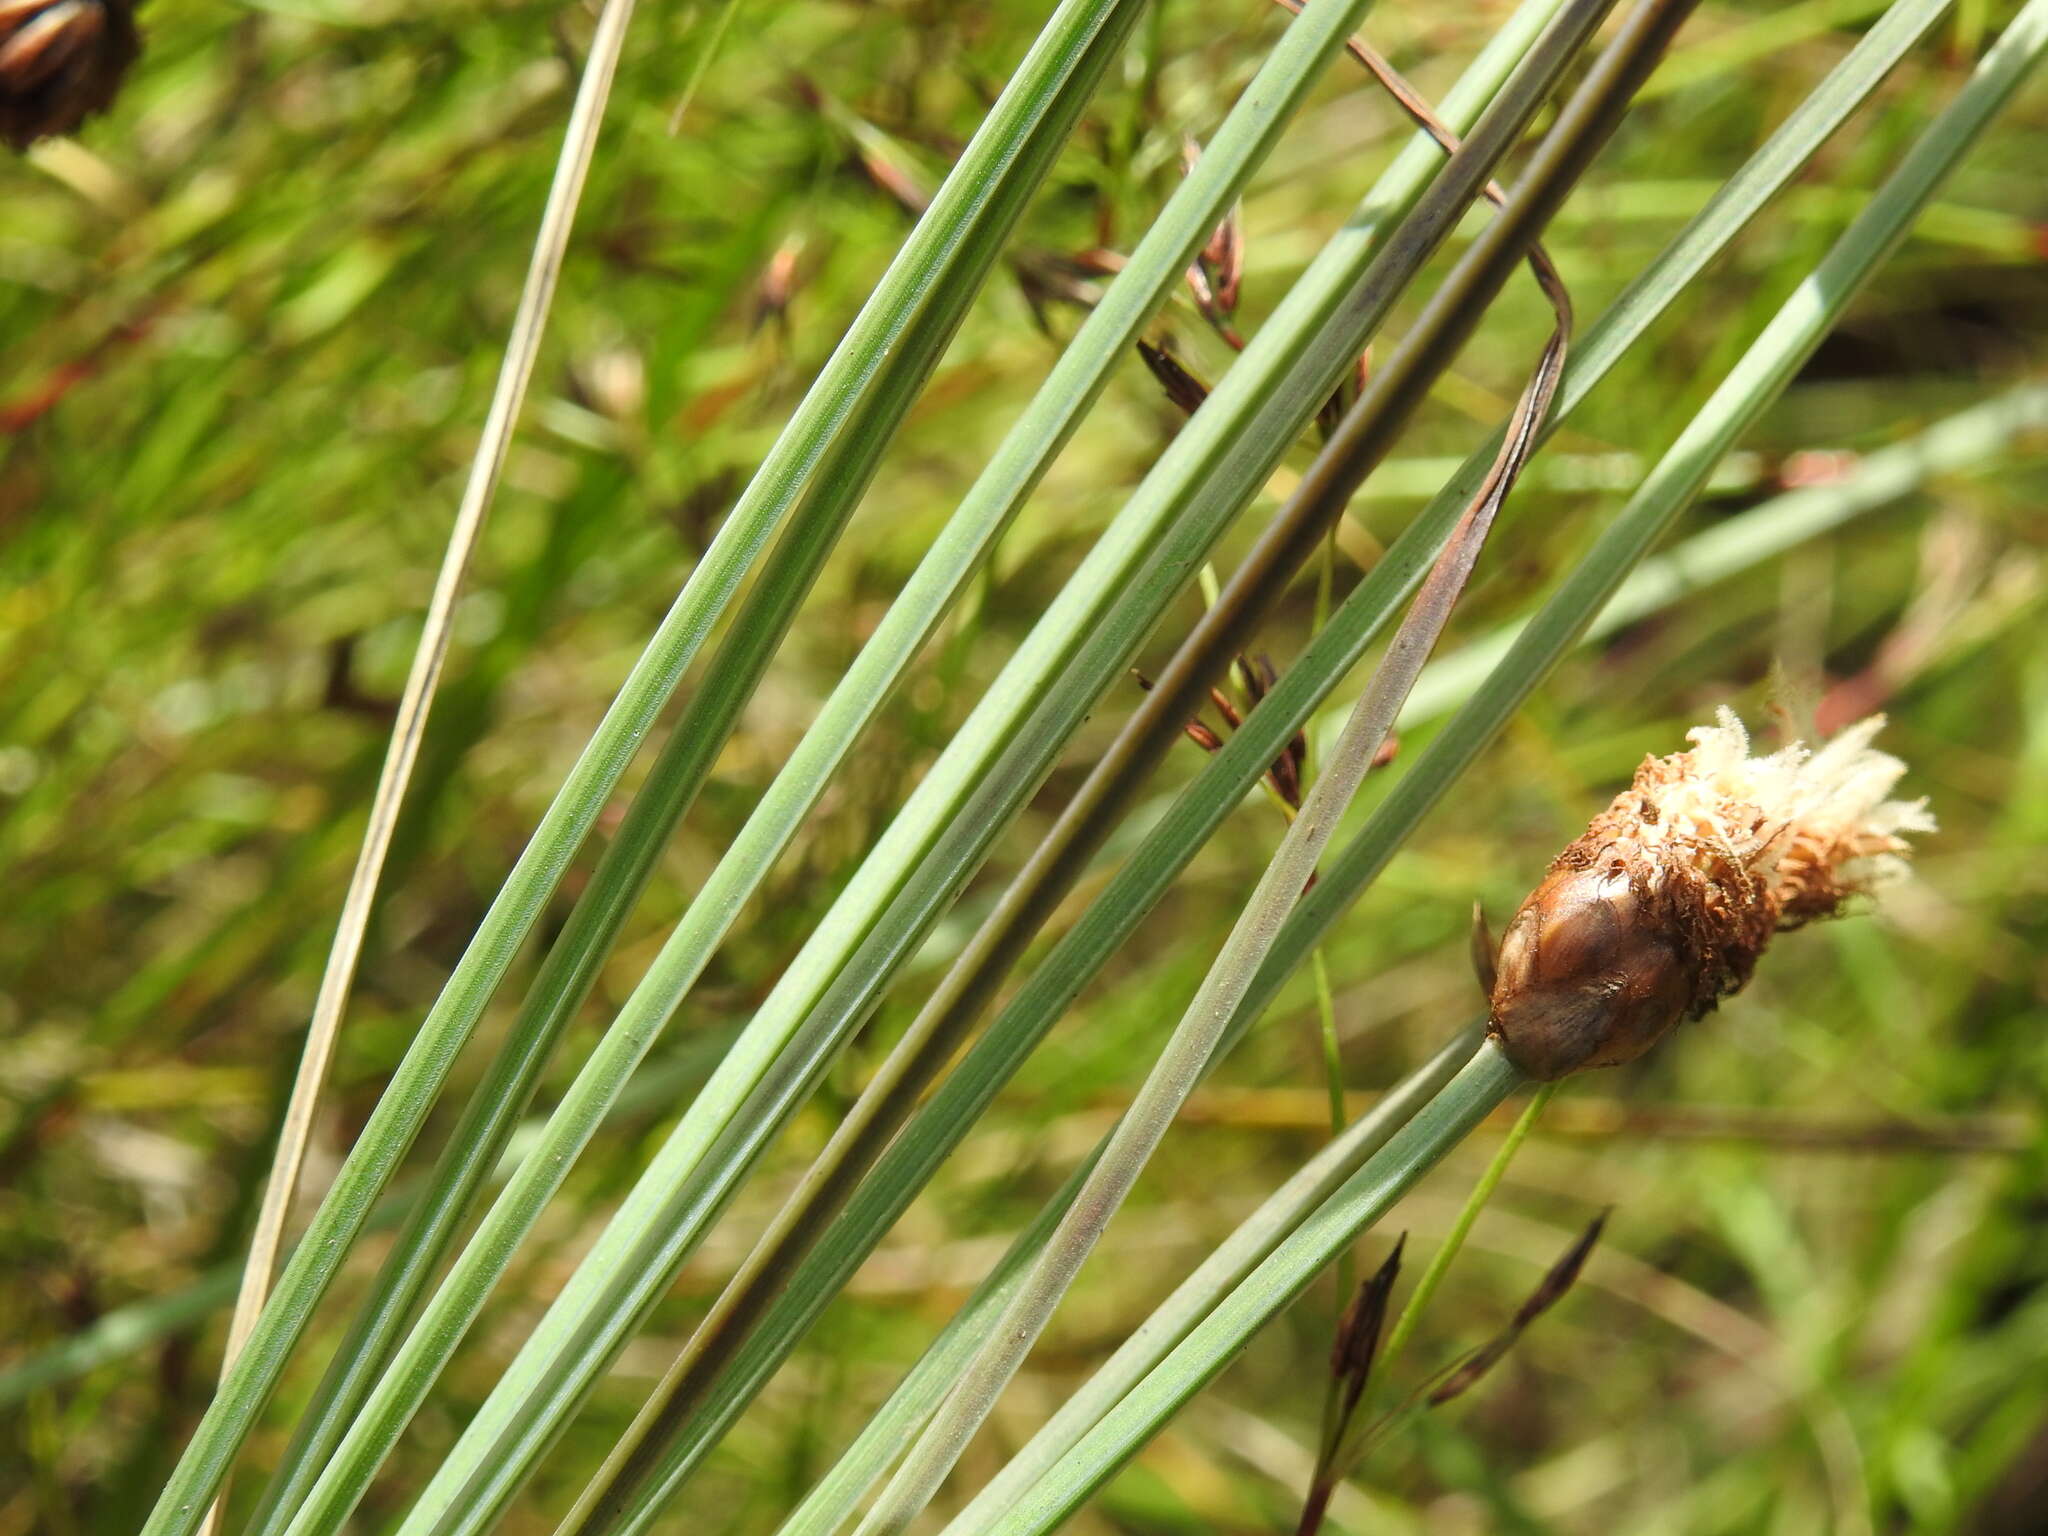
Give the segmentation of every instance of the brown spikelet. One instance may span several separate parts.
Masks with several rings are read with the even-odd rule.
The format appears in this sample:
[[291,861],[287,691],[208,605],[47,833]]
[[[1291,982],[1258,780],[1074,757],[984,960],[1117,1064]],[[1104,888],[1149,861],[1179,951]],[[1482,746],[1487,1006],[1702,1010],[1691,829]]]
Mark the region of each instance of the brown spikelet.
[[1468,1391],[1503,1358],[1532,1323],[1564,1297],[1575,1282],[1602,1231],[1609,1212],[1603,1212],[1595,1218],[1539,1282],[1503,1331],[1457,1364],[1427,1396],[1426,1405],[1434,1408]]
[[1399,1237],[1383,1264],[1363,1283],[1347,1307],[1334,1337],[1331,1358],[1331,1373],[1355,1396],[1367,1384],[1381,1338],[1393,1288],[1399,1276],[1406,1233]]
[[1136,344],[1140,356],[1172,404],[1191,417],[1207,398],[1209,388],[1199,379],[1169,350],[1151,344],[1141,339]]
[[[1271,660],[1263,654],[1255,659],[1239,654],[1234,667],[1249,708],[1242,711],[1224,688],[1211,686],[1210,699],[1231,732],[1241,727],[1248,709],[1257,707],[1278,680]],[[1265,781],[1290,815],[1300,810],[1304,796],[1307,759],[1307,737],[1298,729],[1267,768]],[[1197,716],[1184,724],[1183,732],[1207,753],[1222,750],[1224,737]],[[1154,684],[1141,670],[1132,672],[1140,687],[1149,692]],[[1391,739],[1374,759],[1377,767],[1392,757]],[[1312,876],[1305,889],[1312,888],[1315,882]]]

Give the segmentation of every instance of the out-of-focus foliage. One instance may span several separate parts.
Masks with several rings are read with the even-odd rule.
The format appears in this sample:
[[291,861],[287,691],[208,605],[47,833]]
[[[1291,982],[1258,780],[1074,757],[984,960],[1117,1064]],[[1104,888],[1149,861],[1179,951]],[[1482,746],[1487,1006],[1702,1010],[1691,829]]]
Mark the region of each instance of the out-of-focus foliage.
[[[146,49],[114,113],[0,168],[0,1371],[232,1262],[267,1158],[422,601],[474,442],[590,21],[582,8],[273,1],[240,10],[152,0]],[[1879,706],[1944,830],[1889,904],[1785,944],[1739,1003],[1638,1066],[1577,1084],[1477,1231],[1412,1357],[1447,1361],[1518,1299],[1592,1207],[1613,1203],[1607,1251],[1470,1402],[1381,1451],[1333,1508],[1336,1528],[1381,1530],[2029,1529],[1987,1513],[2048,1462],[2048,1213],[2039,1107],[2048,1088],[2048,681],[2039,643],[2048,491],[2044,443],[2026,442],[1624,631],[1569,662],[1461,796],[1387,872],[1328,952],[1350,1082],[1369,1089],[1395,1076],[1473,1010],[1462,932],[1473,897],[1501,911],[1647,751],[1723,702],[1843,717]],[[930,184],[976,122],[1046,7],[743,3],[677,123],[721,5],[645,5],[630,42],[525,425],[466,605],[315,1150],[314,1180],[373,1102],[384,1075],[648,629],[908,225],[900,198]],[[1053,357],[1093,279],[1073,258],[1129,245],[1282,21],[1250,0],[1177,0],[1144,26],[915,414],[664,868],[563,1058],[572,1066]],[[1271,806],[1251,802],[1193,868],[719,1454],[693,1503],[693,1526],[762,1531],[887,1389],[999,1246],[1107,1124],[1207,964],[1278,834]],[[664,1072],[578,1170],[547,1227],[388,1470],[413,1488],[636,1169],[679,1091],[737,1021],[1176,424],[1135,358],[999,552],[993,571],[886,714],[649,1069]],[[2048,315],[2048,87],[2036,82],[1948,190],[1685,531],[1852,459],[2030,376]],[[1971,0],[1632,357],[1540,459],[1484,562],[1452,642],[1524,612],[1952,89],[2002,8]],[[1877,4],[1709,5],[1549,240],[1582,314],[1592,316],[1835,59]],[[1198,1100],[1005,1412],[1053,1403],[1319,1134],[1318,1045],[1306,979]],[[219,1312],[4,1404],[0,1533],[131,1529],[207,1397],[218,1353]],[[1330,1298],[1318,1293],[1111,1488],[1086,1529],[1281,1529],[1306,1485]],[[1408,129],[1356,72],[1336,69],[1246,201],[1242,325],[1259,320]],[[743,1199],[550,1464],[514,1523],[543,1531],[588,1474],[772,1206],[875,1048],[864,1042]],[[1430,460],[1464,452],[1506,412],[1547,315],[1533,291],[1513,294],[1340,541],[1341,589],[1433,487]],[[1383,7],[1370,36],[1426,91],[1440,89],[1500,16],[1494,0],[1468,7]],[[1490,1150],[1485,1136],[1403,1211],[1423,1236]],[[1227,360],[1183,303],[1167,318],[1184,356],[1209,377]],[[1118,721],[1102,710],[1042,798],[1049,814]],[[321,1349],[293,1372],[252,1454],[274,1454]],[[1282,665],[1299,648],[1312,610],[1306,582],[1263,647]],[[1044,821],[1027,821],[998,859],[1012,869]]]

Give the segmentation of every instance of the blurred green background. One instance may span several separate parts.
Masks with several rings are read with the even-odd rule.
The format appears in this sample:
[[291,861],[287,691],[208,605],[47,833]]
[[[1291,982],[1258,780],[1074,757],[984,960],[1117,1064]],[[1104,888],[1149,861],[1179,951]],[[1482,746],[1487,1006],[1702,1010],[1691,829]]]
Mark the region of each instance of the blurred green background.
[[[76,141],[0,162],[0,1533],[131,1530],[206,1402],[224,1309],[423,605],[487,400],[592,15],[580,6],[150,0],[146,52],[116,109]],[[1722,701],[1763,724],[1884,709],[1942,829],[1882,910],[1785,940],[1748,993],[1635,1067],[1574,1084],[1516,1165],[1407,1365],[1445,1361],[1493,1330],[1572,1231],[1613,1205],[1604,1249],[1580,1287],[1473,1397],[1379,1452],[1333,1512],[1334,1529],[1387,1531],[2033,1531],[2048,1523],[2048,433],[2022,436],[1825,536],[1650,614],[1578,654],[1351,916],[1327,950],[1352,1088],[1388,1083],[1477,1010],[1463,934],[1475,897],[1501,918],[1646,751],[1669,751]],[[645,637],[1048,5],[745,3],[642,5],[524,425],[459,624],[336,1069],[310,1181],[320,1183]],[[637,975],[834,680],[1076,325],[1090,247],[1128,248],[1285,19],[1253,0],[1165,0],[1108,83],[895,448],[566,1048],[545,1105]],[[1009,1092],[721,1450],[674,1525],[766,1531],[1109,1122],[1185,1003],[1277,839],[1279,820],[1252,800]],[[360,1528],[401,1509],[629,1181],[697,1078],[1177,423],[1135,356],[727,946],[365,1503]],[[2048,81],[2034,81],[1678,537],[1712,527],[1788,487],[1853,476],[1861,456],[2038,381],[2048,312]],[[1625,364],[1537,461],[1446,645],[1471,640],[1536,603],[1942,100],[2006,13],[1963,6]],[[1876,0],[1707,4],[1548,241],[1583,317],[1593,317],[1882,9]],[[1191,1108],[995,1422],[1013,1444],[1319,1139],[1323,1087],[1304,978]],[[1288,1530],[1309,1472],[1332,1298],[1324,1288],[1273,1329],[1076,1523],[1077,1531]],[[509,1524],[549,1530],[931,980],[1135,697],[1110,698],[958,912],[631,1349]],[[1250,328],[1409,132],[1364,74],[1335,68],[1243,208]],[[1340,592],[1507,409],[1548,316],[1527,284],[1515,288],[1355,509],[1336,570]],[[1428,94],[1440,91],[1504,14],[1500,1],[1381,7],[1367,34]],[[1393,1224],[1434,1239],[1496,1142],[1497,1126],[1453,1157]],[[334,1303],[251,1448],[261,1465],[347,1314]],[[1228,360],[1183,295],[1157,329],[1212,378]],[[1261,647],[1283,668],[1304,642],[1313,584],[1304,581]],[[1217,555],[1225,569],[1307,458],[1305,446]],[[416,1159],[446,1130],[482,1051],[473,1047]],[[1194,593],[1147,649],[1155,666],[1182,635]],[[1162,796],[1197,766],[1192,745],[1161,774]]]

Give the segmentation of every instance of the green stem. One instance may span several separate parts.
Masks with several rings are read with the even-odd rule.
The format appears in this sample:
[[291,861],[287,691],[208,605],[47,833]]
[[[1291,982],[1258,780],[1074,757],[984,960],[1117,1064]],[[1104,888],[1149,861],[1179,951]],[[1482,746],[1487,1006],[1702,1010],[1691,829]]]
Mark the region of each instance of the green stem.
[[[522,1016],[519,1037],[529,1056],[540,1054],[574,1011],[674,825],[699,785],[878,464],[879,458],[1062,143],[1137,10],[1126,0],[1073,0],[1050,25],[946,183],[972,185],[981,215],[948,282],[925,303],[862,404],[861,429],[846,432],[830,447],[741,616],[729,632],[590,889],[605,899],[577,908],[574,946],[559,947],[535,994],[541,1017]],[[695,903],[555,1110],[544,1131],[352,1418],[331,1456],[294,1468],[296,1498],[280,1498],[268,1512],[270,1524],[303,1536],[335,1530],[364,1492],[582,1148],[587,1144],[759,878],[773,864],[771,856],[720,861],[718,900]],[[836,758],[791,777],[772,814],[748,825],[747,834],[773,839],[794,827],[788,800],[821,787]],[[848,733],[821,732],[813,739],[821,752],[843,747]]]
[[[961,1139],[1072,997],[1094,975],[1319,703],[1357,661],[1422,571],[1497,454],[1498,439],[1478,451],[1344,602],[1310,647],[1154,831],[895,1142],[830,1227],[795,1244],[765,1243],[748,1262],[761,1284],[736,1280],[661,1389],[677,1417],[661,1474],[670,1495],[709,1452],[945,1156]],[[1839,65],[1629,288],[1580,344],[1558,393],[1559,412],[1576,407],[1652,323],[1826,140],[1942,12],[1944,0],[1901,0],[1856,45]],[[788,1526],[791,1532],[829,1529],[842,1505],[870,1487],[882,1463],[929,1410],[935,1355],[929,1355]],[[1551,8],[1525,7],[1477,60],[1441,110],[1460,131],[1549,19]],[[1372,250],[1394,204],[1382,185],[1345,233]],[[1402,158],[1415,175],[1424,174],[1441,152],[1419,135]],[[651,1519],[665,1493],[644,1494],[638,1508]],[[1252,340],[1256,354],[1280,321],[1277,317]],[[1305,312],[1299,287],[1282,309]],[[1334,244],[1313,270],[1337,266]]]
[[1422,1314],[1461,1249],[1480,1212],[1491,1199],[1513,1159],[1560,1084],[1549,1081],[1539,1086],[1473,1189],[1451,1229],[1411,1294],[1377,1359],[1376,1369],[1383,1379],[1412,1336]]
[[[905,1090],[900,1104],[860,1108],[842,1124],[816,1170],[832,1165],[857,1178],[884,1146],[884,1162],[862,1186],[833,1194],[819,1170],[757,1248],[651,1401],[633,1437],[658,1450],[658,1469],[637,1488],[621,1489],[632,1512],[604,1529],[635,1530],[652,1518],[720,1437],[836,1289],[1052,1021],[1069,984],[1042,968],[1020,1005],[1029,1029],[998,1027],[904,1137],[888,1142],[902,1116],[917,1106],[920,1080],[908,1067],[913,1058],[936,1069],[951,1060],[958,1039],[1010,962],[1006,948],[964,954],[863,1099],[865,1107],[900,1063]],[[1281,363],[1326,336],[1331,325],[1360,323],[1337,308],[1341,295],[1378,292],[1378,254],[1390,243],[1412,243],[1395,229],[1442,156],[1434,144],[1419,136],[1266,327],[1174,448],[1203,435],[1205,416],[1228,404],[1235,414],[1212,434],[1233,444],[1198,473],[1209,480],[1240,475],[1240,464],[1266,449],[1246,440],[1248,411],[1290,391]],[[1285,743],[1276,739],[1257,763],[1229,744],[1234,787],[1210,786],[1211,804],[1183,828],[1147,841],[1176,850],[1142,872],[1126,871],[1149,894],[1117,924],[1131,924],[1231,806],[1237,804]],[[1445,112],[1464,125],[1497,90],[1560,7],[1555,0],[1529,0],[1447,99]],[[1354,662],[1429,559],[1420,539],[1412,563],[1391,557],[1359,604],[1381,616],[1341,641],[1346,653],[1320,685],[1323,692]],[[1059,947],[1056,971],[1097,966],[1117,938],[1099,927]],[[1071,862],[1037,863],[1038,889],[1055,901],[1096,844],[1077,835]],[[1328,391],[1321,378],[1298,390],[1299,427]],[[1028,936],[1043,915],[1033,908],[993,925]],[[1221,132],[1196,167],[1197,178],[1227,153]],[[1168,747],[1186,713],[1159,715]],[[875,1128],[874,1151],[858,1149],[858,1120]],[[1256,466],[1233,495],[1251,494],[1266,471]],[[1135,774],[1126,756],[1104,782],[1122,782]],[[1219,657],[1243,642],[1225,636],[1210,648]],[[843,1220],[828,1230],[822,1223],[850,1199]],[[646,1430],[656,1413],[666,1418],[658,1439]],[[1244,369],[1257,373],[1255,387],[1239,388]],[[1343,348],[1335,347],[1330,366],[1341,367]],[[1283,735],[1291,735],[1303,718],[1295,714]],[[1119,875],[1119,891],[1135,883]],[[1033,883],[1028,869],[1016,885]]]
[[1315,997],[1326,1082],[1330,1124],[1333,1136],[1341,1132],[1346,1121],[1346,1106],[1340,1043],[1337,1031],[1332,990],[1323,949],[1319,946],[1311,956]]
[[[1261,964],[1360,784],[1473,568],[1497,503],[1484,497],[1467,512],[1424,583],[1350,717],[1329,764],[1317,779],[1192,1002],[1112,1137],[1101,1161],[1011,1303],[860,1529],[885,1536],[905,1530],[930,1500],[1006,1387],[1213,1057]],[[1342,477],[1354,488],[1406,421],[1401,402],[1414,403],[1418,376],[1444,348],[1460,346],[1578,175],[1610,133],[1690,8],[1690,0],[1643,0],[1564,109],[1499,218],[1472,246],[1391,360],[1344,419],[1303,488],[1350,468]]]
[[[1345,1091],[1340,1042],[1337,1031],[1332,990],[1323,946],[1316,947],[1310,958],[1332,1137],[1342,1133],[1346,1114]],[[1348,1249],[1336,1266],[1334,1303],[1336,1318],[1340,1325],[1356,1286],[1356,1258]],[[1326,1401],[1326,1429],[1334,1423],[1337,1383],[1333,1377]]]
[[[1385,1214],[1452,1148],[1527,1079],[1487,1040],[1452,1081],[1284,1240],[1031,1487],[1012,1499],[994,1522],[980,1528],[999,1536],[1044,1536],[1058,1526],[1184,1402],[1223,1369],[1266,1322],[1288,1304],[1360,1234]],[[944,1536],[961,1536],[957,1525]]]
[[[1316,1010],[1332,1135],[1340,1135],[1346,1119],[1345,1092],[1340,1041],[1338,1037],[1333,997],[1324,950],[1319,945],[1311,957]],[[1331,521],[1318,564],[1310,635],[1320,634],[1328,622],[1333,592],[1338,533],[1343,521],[1342,515]],[[1354,1257],[1347,1251],[1336,1268],[1336,1314],[1340,1323],[1356,1284]],[[1305,751],[1302,766],[1302,781],[1312,781],[1315,762]],[[1316,731],[1313,719],[1304,734],[1304,741],[1312,744]],[[1332,1395],[1326,1407],[1334,1411],[1334,1382]]]

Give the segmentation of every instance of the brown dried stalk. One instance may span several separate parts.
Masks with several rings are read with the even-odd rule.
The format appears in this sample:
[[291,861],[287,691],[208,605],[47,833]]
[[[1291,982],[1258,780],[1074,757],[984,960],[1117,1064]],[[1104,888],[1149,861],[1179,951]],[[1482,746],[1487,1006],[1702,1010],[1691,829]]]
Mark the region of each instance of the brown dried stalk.
[[[1501,450],[1474,500],[1475,507],[1491,501],[1495,507],[1505,498],[1534,448],[1535,431],[1546,415],[1564,366],[1566,340],[1572,328],[1572,306],[1568,290],[1541,242],[1531,242],[1527,257],[1530,269],[1556,316],[1556,326],[1529,387],[1518,404]],[[1347,40],[1347,51],[1374,76],[1402,109],[1448,153],[1454,153],[1461,142],[1437,116],[1427,101],[1383,58],[1358,35]],[[1497,181],[1489,181],[1484,194],[1497,208],[1505,204],[1506,194]],[[1274,0],[1292,13],[1299,14],[1301,0]]]

